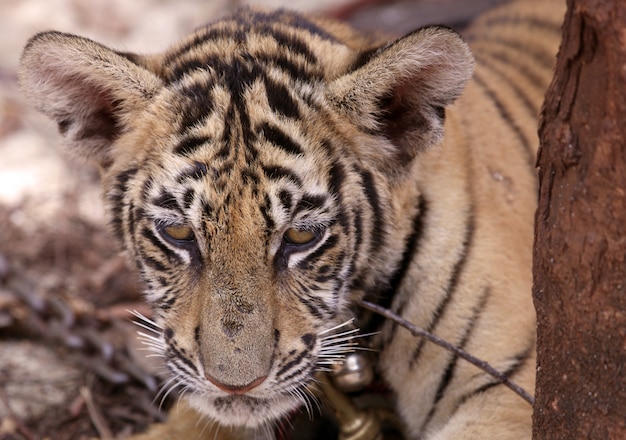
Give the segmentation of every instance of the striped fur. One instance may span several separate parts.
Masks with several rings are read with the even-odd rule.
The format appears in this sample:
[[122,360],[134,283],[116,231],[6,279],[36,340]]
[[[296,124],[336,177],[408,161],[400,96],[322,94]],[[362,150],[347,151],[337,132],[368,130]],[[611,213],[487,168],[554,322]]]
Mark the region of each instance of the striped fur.
[[365,297],[387,306],[409,320],[484,359],[531,391],[534,379],[534,313],[530,296],[532,230],[536,188],[534,166],[536,119],[558,41],[562,5],[541,1],[540,11],[530,2],[517,2],[482,17],[465,35],[475,57],[458,34],[443,27],[426,27],[388,44],[362,35],[341,24],[284,11],[268,12],[246,9],[200,29],[161,55],[119,53],[84,38],[55,32],[35,35],[24,50],[20,78],[25,95],[41,110],[56,120],[71,152],[101,166],[106,208],[112,231],[141,272],[156,317],[153,347],[165,358],[174,380],[196,410],[225,425],[257,426],[278,419],[307,400],[308,386],[328,355],[328,330],[355,316],[363,326],[380,331],[374,342],[379,351],[379,370],[393,390],[409,438],[438,439],[530,438],[530,406],[481,371],[389,322],[365,318],[354,306],[354,300]]

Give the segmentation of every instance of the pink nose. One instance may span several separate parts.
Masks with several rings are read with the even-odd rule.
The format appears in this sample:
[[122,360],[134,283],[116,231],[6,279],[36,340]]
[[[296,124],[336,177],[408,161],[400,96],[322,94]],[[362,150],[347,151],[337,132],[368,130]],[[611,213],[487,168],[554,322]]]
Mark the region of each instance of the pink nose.
[[221,390],[227,393],[235,395],[239,395],[244,394],[258,386],[266,380],[268,376],[263,376],[258,378],[246,385],[240,386],[227,385],[220,382],[209,375],[205,374],[206,379]]

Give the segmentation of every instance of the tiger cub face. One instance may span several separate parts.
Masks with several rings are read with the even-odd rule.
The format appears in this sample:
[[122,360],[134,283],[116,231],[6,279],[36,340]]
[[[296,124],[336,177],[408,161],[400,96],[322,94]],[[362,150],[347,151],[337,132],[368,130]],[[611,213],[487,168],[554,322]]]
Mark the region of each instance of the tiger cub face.
[[460,36],[445,28],[425,28],[392,43],[379,45],[338,24],[282,11],[273,13],[245,10],[201,29],[162,54],[146,56],[118,52],[81,37],[54,32],[39,34],[29,41],[22,58],[20,77],[23,91],[38,108],[56,120],[71,152],[100,165],[108,218],[114,233],[140,271],[161,332],[157,345],[175,379],[195,407],[223,424],[256,426],[279,417],[302,404],[314,372],[336,354],[331,329],[352,317],[353,291],[382,289],[397,268],[410,224],[418,209],[414,174],[420,155],[442,137],[443,109],[460,94],[472,71],[473,60]]

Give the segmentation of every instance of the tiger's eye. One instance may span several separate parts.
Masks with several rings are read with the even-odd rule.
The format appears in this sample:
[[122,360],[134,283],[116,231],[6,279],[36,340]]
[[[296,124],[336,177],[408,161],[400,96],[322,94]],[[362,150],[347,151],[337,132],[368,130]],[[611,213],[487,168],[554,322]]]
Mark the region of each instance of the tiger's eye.
[[163,229],[164,233],[170,238],[174,240],[181,241],[191,241],[194,237],[193,231],[191,227],[184,225],[177,225],[175,226],[168,226]]
[[302,230],[294,228],[290,228],[286,230],[286,231],[284,236],[289,243],[298,245],[302,245],[310,243],[317,237],[314,232],[306,230]]

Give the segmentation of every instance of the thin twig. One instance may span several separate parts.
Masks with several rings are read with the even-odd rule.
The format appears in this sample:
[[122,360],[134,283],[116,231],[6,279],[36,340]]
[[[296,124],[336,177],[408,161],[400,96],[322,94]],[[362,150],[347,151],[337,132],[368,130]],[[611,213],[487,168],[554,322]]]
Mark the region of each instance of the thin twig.
[[364,308],[379,314],[393,321],[409,330],[415,336],[423,337],[431,342],[456,354],[463,359],[486,372],[516,393],[530,404],[534,406],[534,397],[499,371],[486,362],[473,356],[456,346],[414,325],[388,309],[382,307],[367,301],[359,300],[359,305]]
[[87,386],[82,386],[80,389],[80,394],[85,401],[90,418],[99,435],[102,440],[108,440],[113,439],[113,435],[102,414],[96,404],[90,390]]

